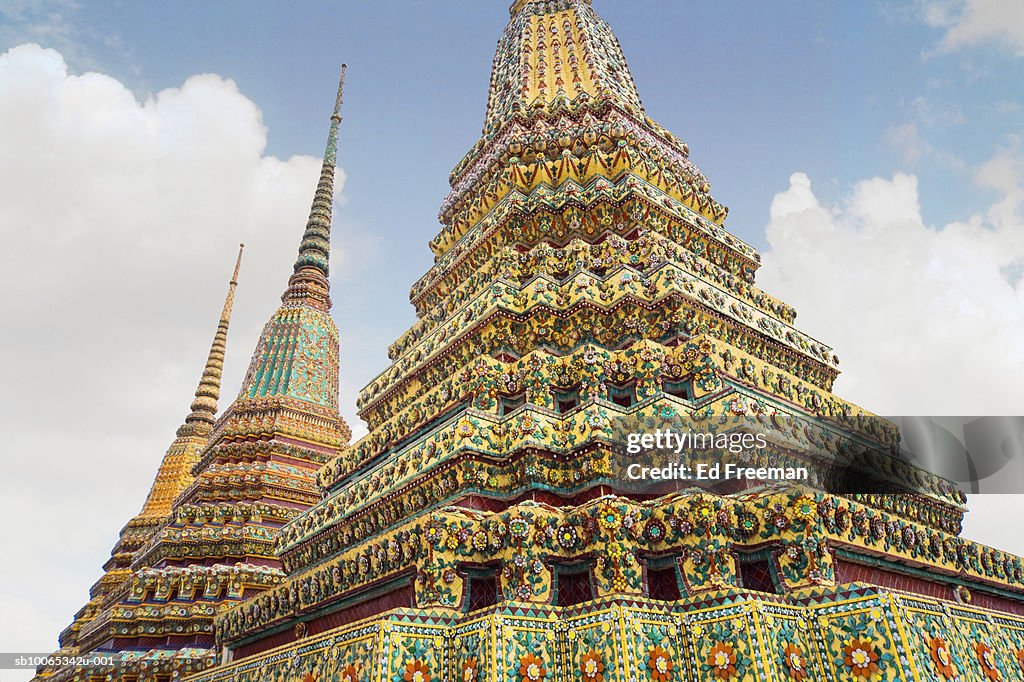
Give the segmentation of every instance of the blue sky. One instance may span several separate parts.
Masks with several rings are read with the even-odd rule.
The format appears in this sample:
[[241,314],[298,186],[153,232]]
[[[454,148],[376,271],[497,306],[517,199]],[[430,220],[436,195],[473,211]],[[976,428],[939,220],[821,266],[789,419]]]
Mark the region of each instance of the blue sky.
[[[930,225],[965,219],[992,201],[993,193],[970,186],[970,172],[1024,128],[1024,61],[996,42],[949,53],[938,49],[944,30],[925,21],[926,5],[918,2],[774,3],[602,0],[596,9],[612,24],[624,48],[649,114],[689,142],[694,159],[711,179],[714,195],[732,209],[727,226],[758,248],[764,248],[769,204],[797,168],[815,179],[817,195],[825,202],[836,201],[857,180],[904,171],[918,175],[923,218]],[[268,132],[266,153],[284,158],[297,154],[318,155],[338,63],[351,64],[341,157],[348,179],[340,220],[367,235],[356,247],[373,251],[335,296],[339,318],[373,316],[374,328],[398,336],[412,318],[405,303],[408,287],[431,263],[425,243],[436,232],[436,211],[447,190],[447,174],[480,133],[493,46],[507,18],[506,2],[452,1],[367,3],[127,2],[85,3],[60,10],[74,49],[65,54],[72,71],[94,69],[116,77],[141,96],[178,85],[195,73],[215,73],[230,79],[261,109]],[[400,273],[404,276],[373,277],[372,293],[359,286],[368,271]],[[387,303],[388,313],[382,320],[377,302]],[[12,31],[3,48],[23,37]]]
[[[1024,70],[1021,60],[994,45],[942,55],[936,50],[943,32],[921,20],[921,4],[892,2],[823,3],[656,2],[605,0],[596,6],[620,36],[649,113],[689,142],[695,158],[713,180],[715,191],[732,209],[730,223],[735,231],[761,247],[770,197],[785,186],[790,168],[799,168],[837,188],[897,168],[921,173],[926,219],[947,220],[978,207],[983,199],[947,191],[958,173],[932,159],[908,159],[891,139],[892,130],[913,122],[930,143],[967,164],[980,163],[1024,123],[1020,99]],[[79,55],[68,59],[72,69],[94,68],[119,78],[140,94],[175,86],[193,74],[210,72],[231,78],[261,108],[269,131],[268,154],[319,153],[323,103],[329,100],[337,62],[352,64],[344,152],[351,179],[351,217],[375,221],[382,232],[397,224],[403,233],[432,214],[444,192],[447,172],[479,132],[493,47],[507,16],[505,2],[451,1],[374,3],[126,2],[87,3],[64,14],[73,24]],[[388,178],[412,190],[401,212],[391,213],[385,203]]]
[[[0,513],[27,522],[4,527],[0,544],[23,548],[21,560],[0,567],[0,584],[19,588],[0,595],[0,640],[26,650],[45,650],[82,601],[122,524],[138,510],[164,450],[184,415],[209,343],[238,241],[248,242],[228,350],[222,409],[234,395],[261,327],[278,303],[312,196],[340,63],[350,64],[339,158],[345,184],[335,219],[333,294],[342,340],[342,411],[359,430],[353,407],[357,390],[386,366],[386,347],[413,322],[407,290],[426,270],[449,171],[480,135],[493,50],[507,19],[507,1],[455,0],[384,2],[101,2],[0,0],[0,290],[0,314],[23,333],[0,337],[0,354],[22,359],[7,368],[10,391],[0,394],[0,430],[7,435]],[[732,208],[726,227],[766,253],[761,285],[797,307],[799,326],[835,346],[845,368],[836,391],[876,412],[931,414],[1024,413],[1019,387],[1024,381],[1024,218],[1024,2],[1020,0],[931,0],[775,3],[594,0],[619,37],[650,116],[687,141],[716,198]],[[977,501],[968,532],[987,543],[1024,548],[1003,531],[999,505]]]
[[[921,3],[879,2],[821,3],[670,2],[603,0],[596,7],[618,33],[650,115],[689,142],[693,157],[711,179],[714,195],[730,207],[729,228],[762,249],[769,204],[795,168],[808,173],[823,201],[836,200],[857,180],[906,170],[918,176],[924,220],[931,225],[964,219],[990,202],[993,194],[970,186],[969,168],[984,161],[1024,127],[1024,61],[995,44],[944,54],[938,48],[943,31],[923,21]],[[231,79],[260,107],[269,132],[266,153],[284,158],[297,153],[318,155],[322,146],[324,110],[329,104],[338,63],[351,63],[341,162],[349,174],[342,220],[387,243],[365,267],[407,273],[404,277],[375,278],[373,296],[350,291],[336,294],[339,316],[377,314],[374,297],[394,306],[394,336],[412,319],[402,306],[409,284],[430,265],[425,244],[436,230],[435,212],[447,190],[447,174],[480,133],[492,52],[507,15],[505,2],[453,1],[368,3],[134,2],[88,3],[69,13],[81,57],[68,59],[72,69],[94,68],[120,79],[140,95],[178,85],[192,74],[212,72]]]

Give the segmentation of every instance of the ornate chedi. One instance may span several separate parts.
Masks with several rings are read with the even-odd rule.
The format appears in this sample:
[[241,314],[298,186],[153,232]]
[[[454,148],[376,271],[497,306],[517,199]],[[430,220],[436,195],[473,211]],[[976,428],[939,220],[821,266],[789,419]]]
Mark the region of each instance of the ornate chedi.
[[[452,191],[442,206],[433,267],[411,290],[419,321],[390,348],[391,365],[362,391],[358,407],[371,432],[321,468],[324,499],[291,520],[278,536],[277,553],[289,578],[216,618],[220,666],[193,677],[196,682],[285,680],[367,682],[614,680],[1021,680],[1024,660],[1024,569],[1021,559],[959,538],[965,497],[948,482],[896,458],[896,428],[830,393],[839,362],[832,350],[794,328],[795,311],[754,286],[759,254],[724,229],[725,212],[681,141],[647,118],[616,38],[586,0],[518,0],[495,56],[483,137],[451,174]],[[806,488],[724,484],[701,489],[679,480],[654,488],[631,484],[619,470],[624,432],[664,427],[765,435],[767,446],[745,454],[753,466],[804,465],[813,473]],[[887,488],[840,489],[830,477],[838,467],[884,480]]]
[[[390,348],[391,365],[361,392],[359,407],[370,433],[323,464],[309,499],[265,545],[248,538],[238,551],[262,553],[286,574],[277,584],[218,614],[214,626],[220,665],[188,678],[197,682],[342,682],[732,680],[1021,680],[1024,660],[1024,572],[1021,559],[959,538],[964,498],[950,483],[897,459],[895,428],[830,393],[839,362],[832,350],[794,328],[795,311],[755,287],[758,254],[723,228],[726,213],[681,141],[647,118],[619,46],[588,0],[517,0],[495,58],[483,137],[453,171],[430,270],[411,290],[419,321]],[[712,433],[761,433],[767,446],[747,454],[752,465],[807,465],[812,485],[798,489],[768,485],[693,487],[679,480],[656,489],[631,483],[617,470],[625,432],[685,425]],[[185,557],[190,543],[222,546],[179,528],[211,528],[202,518],[197,526],[171,523],[139,556]],[[182,497],[193,507],[212,494],[245,496],[247,471],[224,469],[216,480],[201,475]],[[898,494],[837,489],[830,477],[836,465],[879,475]],[[263,342],[243,390],[243,402],[278,384],[280,375],[264,366],[278,346]],[[217,435],[196,470],[214,469]]]
[[[119,570],[100,581],[107,587],[78,618],[61,643],[71,654],[95,653],[98,663],[41,672],[40,676],[55,680],[170,680],[207,666],[214,660],[213,617],[226,606],[281,583],[284,577],[273,545],[279,528],[321,498],[316,472],[348,442],[351,432],[338,413],[339,333],[330,315],[329,276],[330,230],[344,68],[319,181],[296,261],[279,309],[264,327],[238,397],[214,424],[214,416],[224,349],[225,316],[190,415],[162,467],[143,514],[125,529],[113,560]],[[159,520],[147,525],[150,515],[160,513]]]
[[216,416],[230,321],[244,245],[240,247],[214,338],[187,417],[176,433],[176,437],[164,455],[149,493],[139,514],[130,520],[122,530],[109,559],[104,566],[104,574],[91,588],[89,602],[75,616],[72,624],[59,635],[60,653],[75,654],[92,651],[107,645],[110,634],[99,624],[106,621],[108,611],[133,576],[132,565],[140,548],[148,542],[169,519],[173,501],[193,479],[192,470],[209,438]]

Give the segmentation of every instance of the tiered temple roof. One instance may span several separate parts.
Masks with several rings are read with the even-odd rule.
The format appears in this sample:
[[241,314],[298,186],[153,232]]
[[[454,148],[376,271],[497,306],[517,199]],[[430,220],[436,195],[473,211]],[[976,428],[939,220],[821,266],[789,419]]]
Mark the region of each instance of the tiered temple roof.
[[[1014,614],[1024,604],[1021,559],[958,539],[965,498],[951,483],[894,457],[899,435],[893,425],[830,393],[840,362],[831,348],[795,328],[795,310],[755,286],[759,254],[724,228],[725,212],[683,142],[647,117],[617,40],[587,0],[516,1],[494,60],[483,136],[451,173],[451,192],[440,209],[441,230],[430,244],[436,263],[411,289],[418,322],[388,349],[392,363],[361,392],[358,406],[371,431],[318,472],[324,498],[281,529],[277,550],[288,580],[218,617],[217,634],[227,664],[196,677],[199,682],[288,678],[362,680],[405,679],[521,680],[618,679],[838,679],[865,671],[881,679],[921,679],[931,651],[953,651],[954,630],[995,649],[1022,646],[1024,620],[1000,620],[1002,629],[972,625],[983,611],[951,611],[940,601],[974,598],[987,607]],[[622,474],[622,445],[628,432],[658,430],[765,435],[767,445],[742,454],[747,466],[808,468],[807,488],[731,482],[697,488],[685,481],[636,486]],[[956,641],[959,670],[984,671],[968,642]],[[723,454],[686,451],[683,463],[712,463]]]

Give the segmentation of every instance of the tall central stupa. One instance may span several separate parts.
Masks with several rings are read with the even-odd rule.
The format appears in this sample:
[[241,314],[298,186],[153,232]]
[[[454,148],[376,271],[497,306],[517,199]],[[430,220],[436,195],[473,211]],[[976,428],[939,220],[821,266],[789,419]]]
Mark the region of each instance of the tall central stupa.
[[[432,248],[436,262],[411,290],[419,321],[389,349],[392,364],[362,391],[358,406],[371,431],[320,470],[324,499],[282,528],[276,550],[289,579],[217,619],[221,666],[197,677],[196,682],[278,680],[406,681],[861,680],[1020,679],[1024,658],[1024,585],[1020,559],[959,538],[964,498],[952,484],[895,458],[897,429],[830,393],[839,365],[833,350],[794,328],[795,310],[755,287],[759,255],[723,227],[726,214],[683,142],[648,118],[617,39],[587,0],[518,0],[496,49],[482,138],[454,169]],[[751,466],[807,468],[813,473],[803,489],[754,484],[697,488],[680,479],[652,489],[629,482],[619,467],[624,432],[682,425],[712,433],[761,432],[768,445],[748,453]],[[835,467],[877,473],[896,493],[835,490]]]
[[[370,433],[351,446],[336,449],[318,473],[317,498],[276,533],[274,560],[286,576],[275,586],[253,589],[216,615],[217,665],[187,679],[197,682],[442,682],[642,682],[757,680],[1024,680],[1024,569],[1021,559],[959,538],[965,498],[951,483],[896,458],[897,429],[831,393],[839,362],[833,350],[795,328],[795,310],[756,287],[759,254],[724,228],[726,213],[682,141],[648,118],[616,37],[587,0],[517,0],[494,59],[483,136],[451,173],[451,192],[440,209],[441,230],[430,243],[436,262],[411,290],[418,322],[390,347],[391,365],[362,390],[358,407]],[[752,469],[810,471],[802,487],[748,480],[698,486],[680,478],[646,486],[622,475],[625,434],[683,427],[713,435],[763,436],[763,445],[740,454]],[[258,401],[268,378],[259,361],[249,372],[247,400]],[[205,510],[201,475],[185,495],[190,509]],[[215,433],[198,470],[226,451]],[[715,455],[695,450],[680,453],[688,462],[714,464]],[[843,487],[867,471],[886,486]],[[319,281],[325,249],[314,249],[310,273]],[[331,360],[306,357],[309,372]]]

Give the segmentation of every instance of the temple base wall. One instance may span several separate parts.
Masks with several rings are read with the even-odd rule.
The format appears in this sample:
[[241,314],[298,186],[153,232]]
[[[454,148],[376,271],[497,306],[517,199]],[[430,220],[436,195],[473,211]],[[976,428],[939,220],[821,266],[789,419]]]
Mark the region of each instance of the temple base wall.
[[1007,680],[1024,679],[1024,619],[964,605],[892,592],[861,584],[849,584],[836,589],[819,589],[779,598],[733,590],[670,602],[628,597],[610,597],[570,607],[509,603],[464,615],[442,610],[399,609],[316,636],[305,637],[260,656],[213,668],[186,678],[190,682],[268,682],[337,680],[343,682],[425,682],[445,680],[546,682],[568,680],[589,682],[763,680]]

